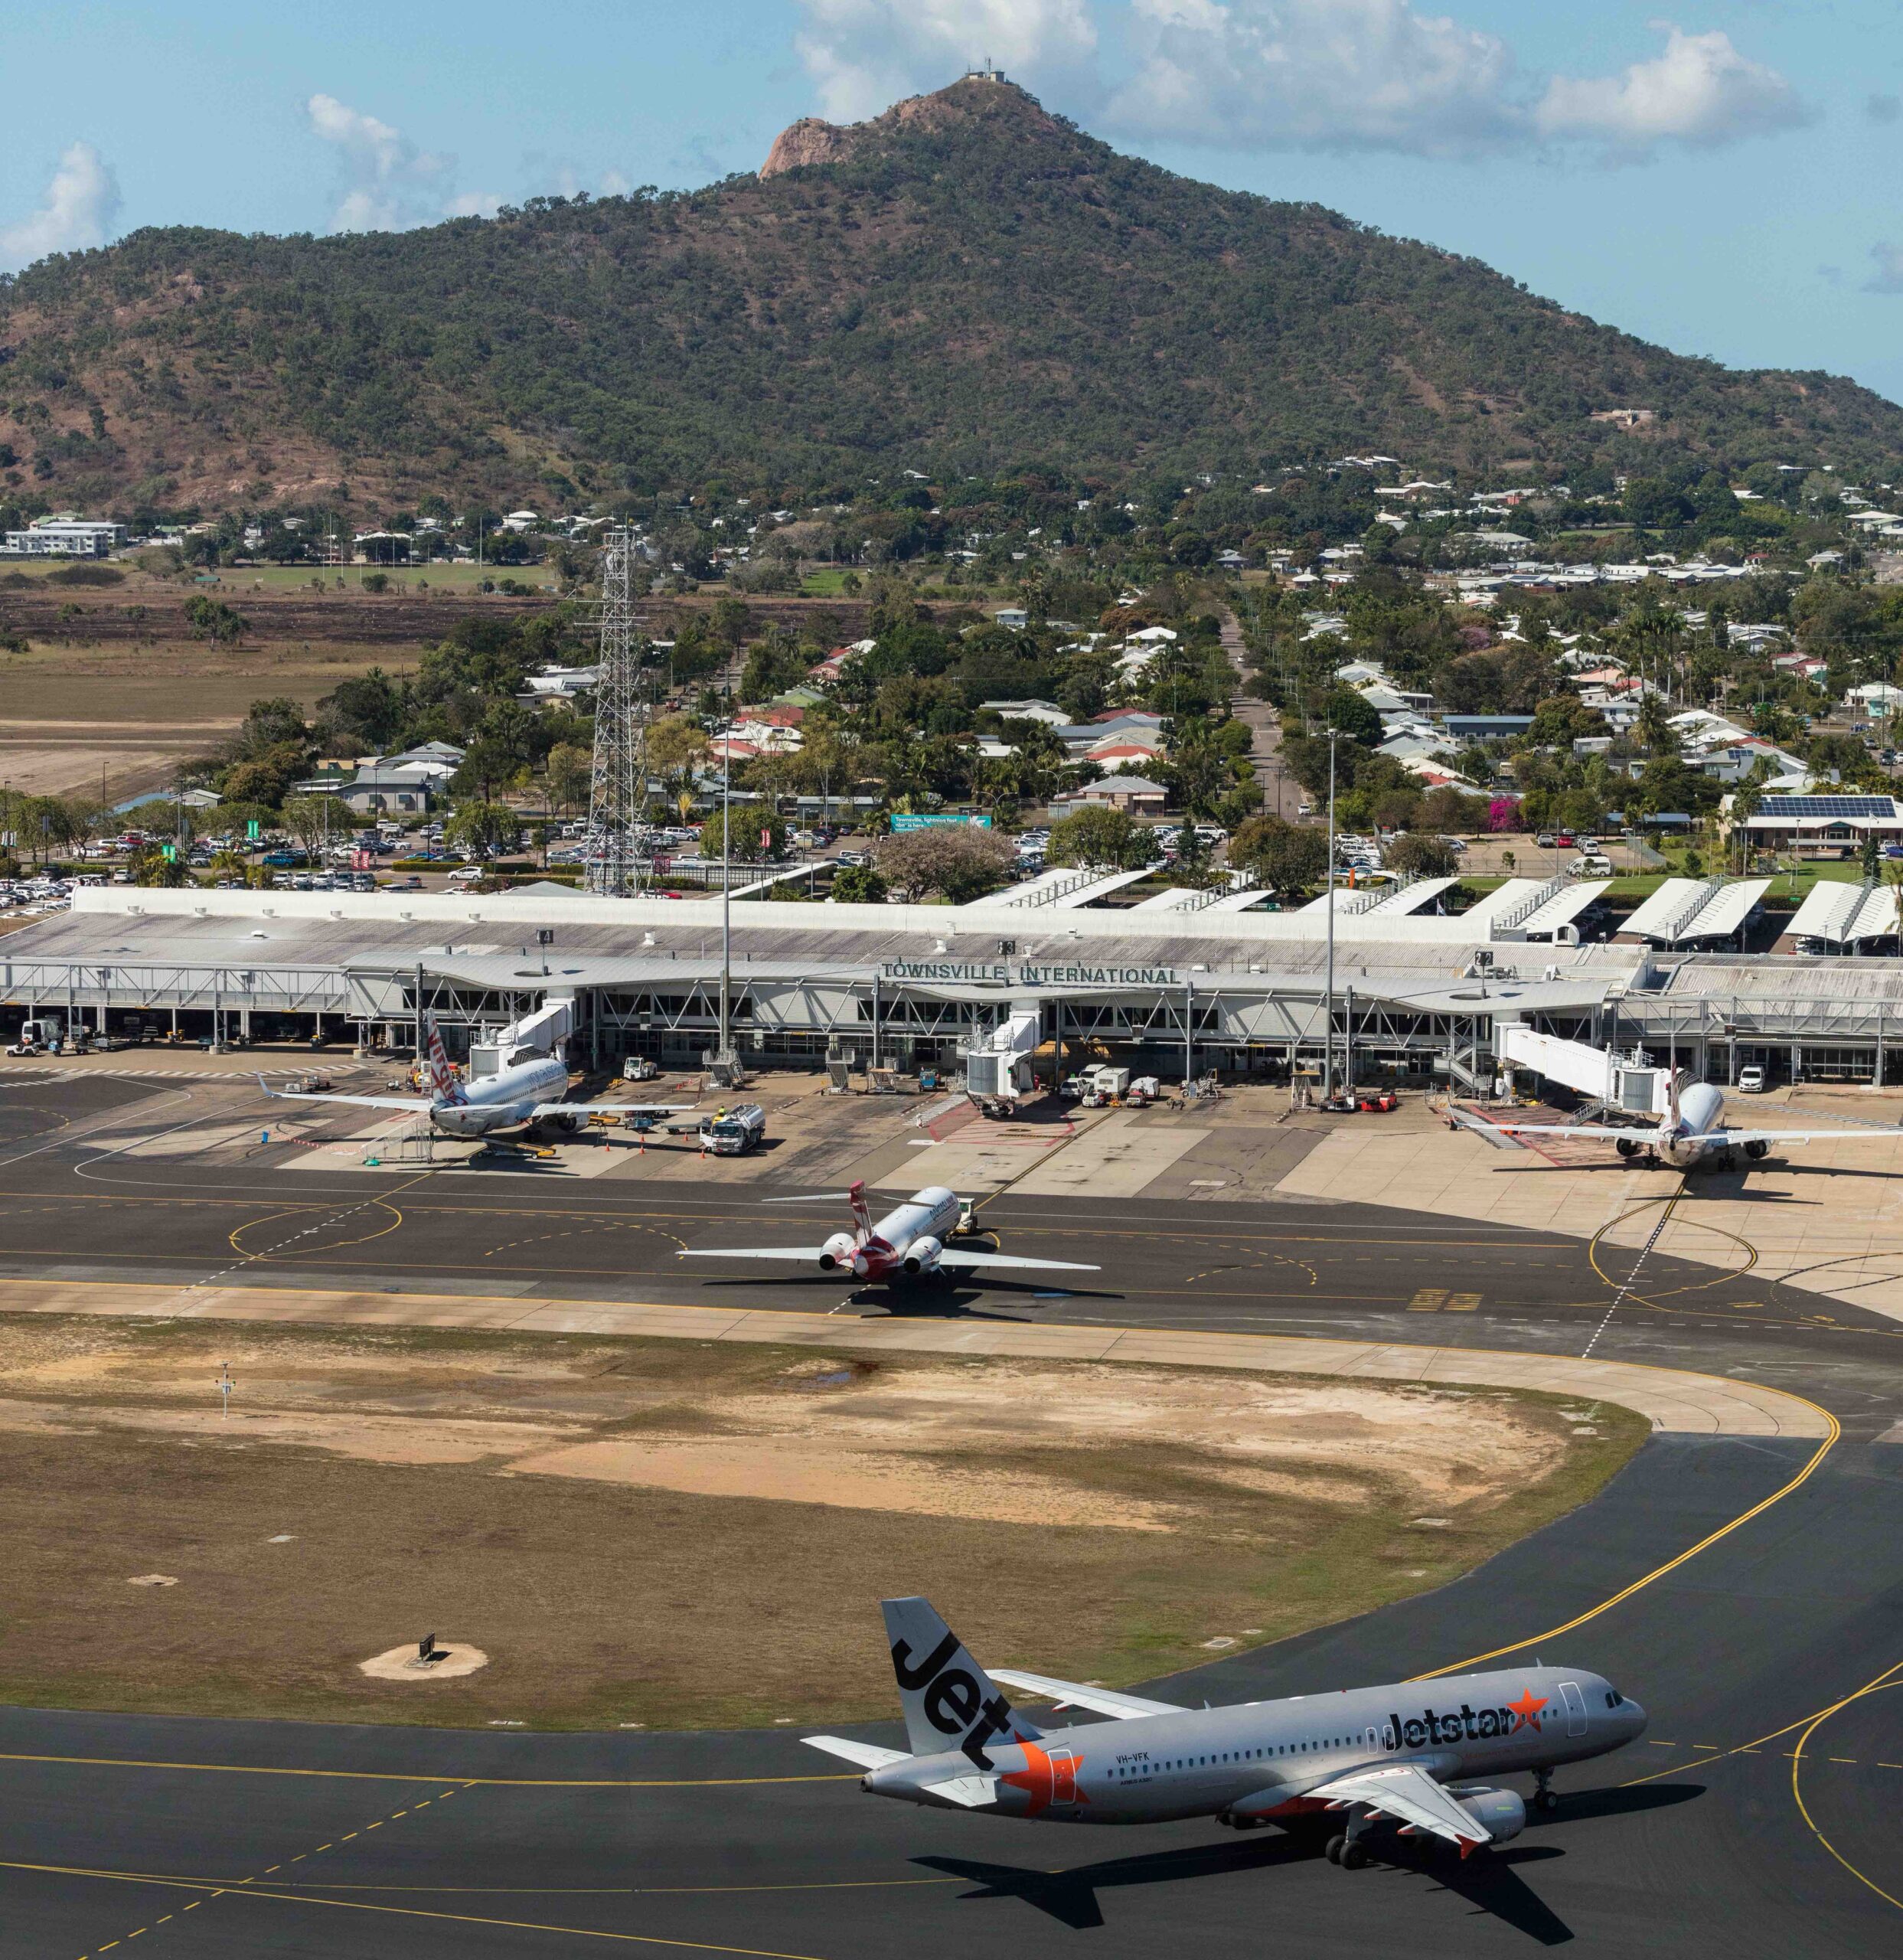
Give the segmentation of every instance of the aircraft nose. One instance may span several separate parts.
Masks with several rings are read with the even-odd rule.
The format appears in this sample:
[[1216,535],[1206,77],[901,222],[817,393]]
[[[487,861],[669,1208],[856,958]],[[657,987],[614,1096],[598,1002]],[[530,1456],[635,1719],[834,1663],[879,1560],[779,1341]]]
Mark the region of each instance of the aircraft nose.
[[1627,1697],[1621,1700],[1619,1712],[1624,1720],[1631,1736],[1635,1737],[1643,1733],[1648,1726],[1649,1718],[1643,1707]]

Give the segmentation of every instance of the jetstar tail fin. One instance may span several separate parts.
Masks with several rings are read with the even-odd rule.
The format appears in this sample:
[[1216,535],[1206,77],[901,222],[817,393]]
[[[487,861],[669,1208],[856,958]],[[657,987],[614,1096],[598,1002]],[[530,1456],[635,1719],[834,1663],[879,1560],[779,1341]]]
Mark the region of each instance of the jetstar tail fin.
[[993,1768],[985,1746],[992,1740],[1036,1740],[1040,1732],[1013,1711],[1006,1697],[929,1602],[921,1596],[883,1600],[882,1609],[910,1745],[916,1754],[934,1754],[959,1749],[981,1772]]

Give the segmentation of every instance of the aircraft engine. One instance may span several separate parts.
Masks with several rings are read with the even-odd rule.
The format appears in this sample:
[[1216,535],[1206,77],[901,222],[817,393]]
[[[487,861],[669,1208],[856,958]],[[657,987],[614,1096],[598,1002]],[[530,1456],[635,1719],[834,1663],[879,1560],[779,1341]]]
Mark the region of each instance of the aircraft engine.
[[1760,1161],[1768,1155],[1770,1148],[1769,1142],[1763,1141],[1747,1142],[1743,1147],[1746,1158]]
[[571,1135],[580,1133],[584,1126],[586,1119],[583,1116],[561,1115],[550,1119],[553,1127],[563,1133]]
[[821,1269],[829,1272],[841,1268],[857,1270],[859,1266],[857,1243],[850,1233],[841,1232],[834,1234],[826,1240],[821,1250],[819,1262]]
[[1512,1790],[1487,1787],[1474,1787],[1450,1791],[1463,1811],[1490,1831],[1495,1842],[1505,1842],[1519,1835],[1526,1824],[1526,1806],[1521,1796]]
[[903,1269],[909,1274],[916,1275],[935,1270],[944,1249],[941,1240],[925,1236],[914,1240],[907,1250],[903,1263]]
[[1617,1140],[1616,1147],[1618,1154],[1623,1158],[1633,1158],[1639,1155],[1643,1147],[1640,1143],[1634,1140],[1622,1138]]

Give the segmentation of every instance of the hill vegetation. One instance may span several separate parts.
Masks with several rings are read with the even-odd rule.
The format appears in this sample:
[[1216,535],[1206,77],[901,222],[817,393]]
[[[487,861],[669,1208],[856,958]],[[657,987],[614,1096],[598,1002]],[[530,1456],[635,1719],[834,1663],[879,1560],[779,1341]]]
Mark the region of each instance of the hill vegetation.
[[[429,495],[550,506],[713,487],[780,499],[855,494],[870,479],[913,468],[938,482],[1035,467],[1136,488],[1199,471],[1242,475],[1372,449],[1469,480],[1528,470],[1590,487],[1697,457],[1732,470],[1768,460],[1878,469],[1903,456],[1903,410],[1850,382],[1817,374],[1741,372],[1674,354],[1563,310],[1472,260],[1376,234],[1324,208],[1222,191],[1115,152],[1009,86],[968,80],[848,129],[796,124],[763,171],[692,193],[554,200],[400,234],[269,238],[182,227],[138,231],[112,248],[48,260],[0,286],[0,474],[14,499],[155,511],[336,497],[368,511],[410,509]],[[1634,426],[1602,418],[1615,410],[1648,412]]]

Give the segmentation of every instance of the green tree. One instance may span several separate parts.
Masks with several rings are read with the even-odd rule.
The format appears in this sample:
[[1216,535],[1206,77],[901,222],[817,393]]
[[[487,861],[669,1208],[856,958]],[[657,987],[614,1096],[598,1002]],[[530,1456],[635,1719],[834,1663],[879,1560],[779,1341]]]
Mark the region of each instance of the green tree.
[[[784,820],[763,806],[749,803],[734,805],[732,814],[730,861],[749,864],[782,858],[785,854],[787,831]],[[723,812],[717,808],[710,813],[702,828],[700,850],[703,862],[720,862],[723,855]]]
[[457,804],[445,827],[445,841],[469,856],[492,855],[513,847],[521,837],[522,825],[516,813],[505,804],[481,799],[470,799]]
[[1089,805],[1053,825],[1046,860],[1052,865],[1069,865],[1102,872],[1141,868],[1154,861],[1157,850],[1150,831],[1125,812],[1104,805]]
[[831,896],[841,903],[880,904],[886,902],[888,884],[876,865],[870,864],[843,867],[836,874],[832,882]]
[[1231,839],[1227,854],[1230,867],[1250,873],[1265,887],[1284,897],[1297,897],[1311,891],[1323,882],[1327,873],[1327,848],[1325,835],[1314,828],[1291,825],[1278,816],[1265,814],[1246,822]]
[[347,812],[341,819],[334,798],[328,795],[305,794],[286,796],[282,805],[282,821],[308,858],[315,861],[331,839],[348,832],[351,821]]
[[590,795],[593,763],[591,753],[573,743],[557,743],[550,752],[546,766],[548,797],[553,808],[569,814],[579,808]]
[[1385,861],[1389,868],[1408,875],[1425,877],[1451,876],[1457,871],[1457,861],[1454,851],[1436,838],[1413,832],[1397,839],[1386,851]]

